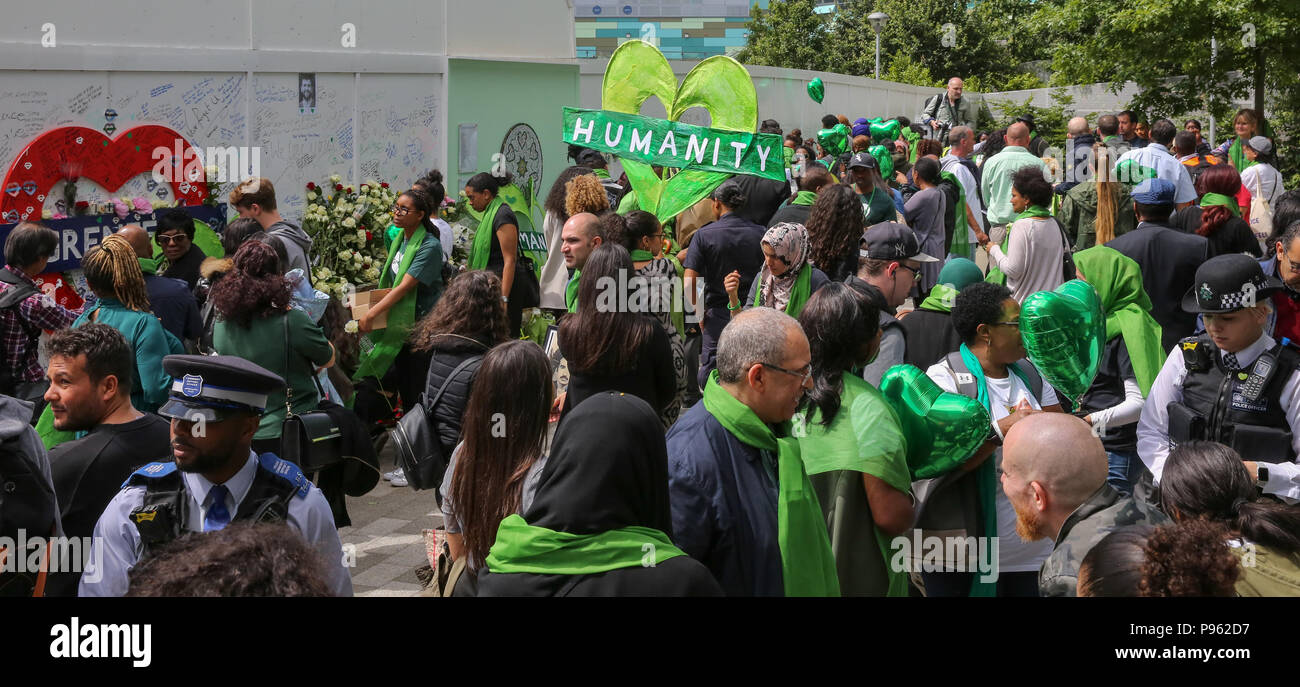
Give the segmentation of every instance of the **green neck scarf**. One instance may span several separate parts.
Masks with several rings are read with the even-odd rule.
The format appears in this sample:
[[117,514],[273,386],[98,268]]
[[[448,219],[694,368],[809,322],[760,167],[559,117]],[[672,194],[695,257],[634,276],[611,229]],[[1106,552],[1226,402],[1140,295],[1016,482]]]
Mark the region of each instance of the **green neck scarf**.
[[576,311],[578,304],[578,293],[581,275],[581,271],[575,269],[574,273],[566,285],[565,294],[566,305],[568,312],[572,313]]
[[612,177],[607,169],[594,169],[592,173],[598,178],[603,179],[611,179]]
[[685,554],[673,544],[666,534],[654,528],[631,526],[594,534],[579,534],[557,531],[530,525],[519,514],[512,514],[503,520],[485,562],[490,572],[497,574],[521,573],[571,575],[589,575],[650,564],[646,557],[647,552],[653,552],[655,565]]
[[[1052,216],[1050,210],[1041,206],[1034,205],[1027,208],[1016,216],[1012,222],[1007,224],[1006,233],[1000,246],[1004,256],[1008,249],[1013,222],[1028,218],[1047,218]],[[1002,285],[1006,285],[1006,275],[999,269],[991,265],[985,281]]]
[[937,283],[932,289],[928,297],[919,305],[919,309],[950,314],[952,305],[955,301],[958,291],[947,284]]
[[915,164],[919,152],[917,144],[921,136],[910,128],[901,129],[901,135],[909,142],[909,164]]
[[1051,210],[1042,206],[1032,205],[1016,216],[1014,221],[1029,218],[1047,218],[1052,216]]
[[1231,164],[1240,172],[1256,164],[1256,162],[1250,160],[1245,156],[1242,139],[1238,137],[1234,139],[1229,149],[1229,156]]
[[790,597],[801,596],[839,596],[838,576],[824,517],[816,495],[804,469],[797,438],[780,437],[751,410],[719,385],[718,374],[715,369],[710,375],[703,392],[703,402],[706,409],[723,427],[742,443],[777,455],[779,483],[778,512],[778,541],[781,553],[785,595]]
[[[352,380],[358,382],[368,376],[382,379],[405,342],[415,321],[415,312],[417,288],[406,293],[387,313],[387,327],[367,334],[374,346],[363,358]],[[400,232],[390,243],[386,259],[382,267],[379,288],[391,288],[398,284],[407,273],[426,236],[426,228],[421,223],[408,240]],[[397,276],[393,274],[391,267],[395,254],[405,244]]]
[[496,195],[483,213],[475,233],[469,260],[469,269],[478,270],[486,268],[490,256],[492,228],[496,215],[504,200],[501,196]]
[[1212,206],[1222,206],[1226,208],[1235,216],[1240,217],[1241,213],[1240,207],[1236,199],[1222,194],[1214,193],[1206,193],[1202,198],[1199,204],[1200,207],[1204,208]]
[[799,191],[794,198],[790,201],[790,205],[811,206],[814,204],[817,198],[817,193],[810,191]]
[[[795,279],[783,311],[792,317],[797,318],[811,294],[810,283],[812,266],[805,262]],[[752,307],[759,307],[763,305],[763,287],[760,274],[760,280],[755,291],[755,298]]]
[[[979,495],[981,516],[983,525],[982,536],[988,537],[997,536],[996,494],[999,487],[997,473],[994,457],[992,456],[975,469]],[[963,361],[975,380],[977,389],[977,400],[992,414],[986,379],[981,363],[964,342],[959,349]],[[996,583],[981,582],[980,575],[973,576],[970,596],[975,597],[990,597],[996,595]],[[1028,379],[1015,363],[1007,366],[1009,371],[1019,377],[1026,387],[1030,387]]]
[[1167,356],[1161,346],[1162,328],[1150,315],[1153,306],[1144,288],[1141,271],[1137,263],[1117,251],[1106,246],[1097,246],[1075,253],[1074,259],[1080,271],[1097,291],[1106,317],[1106,341],[1122,335],[1143,397],[1147,395]]
[[138,258],[139,264],[143,273],[147,275],[156,275],[159,269],[162,258]]
[[970,258],[969,227],[966,209],[967,205],[964,187],[952,172],[941,172],[941,178],[949,180],[958,191],[958,197],[954,213],[955,224],[948,252],[952,256]]
[[639,262],[650,261],[655,259],[654,255],[649,251],[641,249],[631,250],[630,257],[633,262]]

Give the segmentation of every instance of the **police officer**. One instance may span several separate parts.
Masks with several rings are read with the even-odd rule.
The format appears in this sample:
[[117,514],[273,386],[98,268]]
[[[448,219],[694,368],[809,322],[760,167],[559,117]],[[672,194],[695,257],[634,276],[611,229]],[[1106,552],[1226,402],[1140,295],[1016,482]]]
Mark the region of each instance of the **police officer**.
[[1246,459],[1245,465],[1261,490],[1289,499],[1300,499],[1300,466],[1295,463],[1300,446],[1300,353],[1290,341],[1278,342],[1263,332],[1273,306],[1269,296],[1282,287],[1276,278],[1266,277],[1255,259],[1239,253],[1214,257],[1196,270],[1194,283],[1182,300],[1184,311],[1203,314],[1206,332],[1183,339],[1174,347],[1154,382],[1138,423],[1137,436],[1139,454],[1158,484],[1166,460],[1173,445],[1196,439],[1216,441],[1232,447]]
[[100,569],[88,568],[81,580],[80,596],[121,596],[128,590],[128,573],[143,556],[184,533],[219,530],[234,520],[286,522],[321,554],[327,584],[336,596],[352,596],[350,573],[343,564],[341,544],[326,497],[293,465],[270,454],[256,455],[249,449],[270,392],[285,386],[282,378],[240,357],[173,355],[163,358],[163,370],[174,378],[169,397],[158,413],[171,419],[172,459],[150,463],[130,476],[96,523],[90,560]]

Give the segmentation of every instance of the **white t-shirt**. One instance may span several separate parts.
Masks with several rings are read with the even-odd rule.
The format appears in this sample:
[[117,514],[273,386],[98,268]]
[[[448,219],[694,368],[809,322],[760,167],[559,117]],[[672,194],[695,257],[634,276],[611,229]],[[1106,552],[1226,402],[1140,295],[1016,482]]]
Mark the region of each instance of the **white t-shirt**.
[[439,239],[444,257],[444,262],[449,262],[451,258],[454,238],[453,231],[450,225],[445,221],[439,218],[435,218],[431,221],[438,227],[439,233]]
[[1284,190],[1282,176],[1273,166],[1262,163],[1258,163],[1249,167],[1241,173],[1241,181],[1253,198],[1259,193],[1269,205],[1271,210],[1275,212],[1278,198]]
[[[1050,539],[1024,543],[1016,532],[1016,514],[1001,486],[1001,448],[992,456],[997,470],[996,505],[999,543],[999,569],[1000,573],[1038,571],[1042,563],[1052,551],[1054,544]],[[1034,409],[1058,404],[1059,400],[1054,390],[1044,378],[1043,385],[1042,402],[1034,398],[1029,388],[1013,372],[1003,379],[986,378],[992,420],[994,424],[1009,415],[1021,399],[1027,399]],[[944,391],[958,393],[957,385],[950,369],[944,361],[933,365],[927,371],[927,375]]]

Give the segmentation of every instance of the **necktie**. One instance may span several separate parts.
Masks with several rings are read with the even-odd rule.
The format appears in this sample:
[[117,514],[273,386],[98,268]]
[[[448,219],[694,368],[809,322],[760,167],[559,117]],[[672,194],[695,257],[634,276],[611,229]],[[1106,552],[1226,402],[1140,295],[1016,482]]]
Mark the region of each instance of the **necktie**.
[[1235,372],[1239,370],[1240,366],[1235,355],[1236,354],[1225,352],[1223,356],[1223,362],[1226,368],[1230,371]]
[[225,499],[230,490],[223,485],[216,485],[209,492],[211,503],[206,512],[204,520],[204,532],[220,530],[230,523],[231,517]]

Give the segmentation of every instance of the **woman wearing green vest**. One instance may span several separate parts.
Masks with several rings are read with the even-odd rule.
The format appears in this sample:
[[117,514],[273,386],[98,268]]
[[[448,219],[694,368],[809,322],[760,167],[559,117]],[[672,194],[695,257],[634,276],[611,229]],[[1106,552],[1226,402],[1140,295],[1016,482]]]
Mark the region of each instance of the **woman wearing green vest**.
[[909,594],[908,574],[889,565],[893,555],[890,540],[910,529],[914,515],[910,474],[906,460],[906,444],[897,415],[877,390],[852,372],[866,365],[876,355],[880,337],[877,310],[864,295],[843,283],[831,283],[811,297],[798,319],[809,339],[812,356],[813,388],[808,395],[808,406],[793,417],[794,435],[799,438],[800,454],[826,518],[842,596],[905,596]]
[[601,597],[624,596],[674,597],[721,596],[722,591],[706,567],[673,544],[668,485],[668,461],[664,437],[656,413],[641,399],[610,391],[591,397],[578,406],[555,434],[554,448],[542,471],[532,506],[501,521],[485,563],[488,571],[479,574],[477,596],[556,596]]
[[[390,242],[386,259],[381,266],[379,287],[392,289],[380,302],[370,308],[359,322],[359,332],[369,334],[374,347],[364,355],[353,379],[358,382],[367,377],[383,380],[391,367],[395,372],[396,384],[405,408],[411,408],[418,400],[429,363],[429,354],[413,351],[408,342],[409,334],[415,323],[432,309],[442,292],[442,268],[443,254],[437,227],[432,223],[435,209],[429,194],[412,188],[399,196],[393,208],[393,222],[402,230]],[[376,330],[375,320],[387,313],[386,327]]]
[[810,248],[805,227],[794,223],[783,223],[768,229],[760,244],[765,259],[757,277],[753,281],[749,293],[743,302],[738,301],[739,273],[734,273],[723,280],[730,299],[728,307],[733,316],[742,309],[761,306],[780,310],[796,318],[812,294],[830,281],[827,275],[809,263]]
[[500,277],[502,285],[502,297],[507,306],[510,336],[517,338],[520,334],[522,315],[522,304],[517,300],[512,302],[510,298],[517,275],[517,267],[520,261],[518,220],[514,212],[498,194],[502,186],[510,183],[512,176],[508,173],[503,177],[496,177],[486,172],[475,174],[465,186],[465,193],[476,213],[480,213],[482,218],[474,234],[469,259],[468,269],[486,269],[495,273]]
[[1241,108],[1234,117],[1233,122],[1235,136],[1225,141],[1217,148],[1211,154],[1221,159],[1228,159],[1239,173],[1256,163],[1247,158],[1244,150],[1249,139],[1259,134],[1260,124],[1259,116],[1253,108]]

